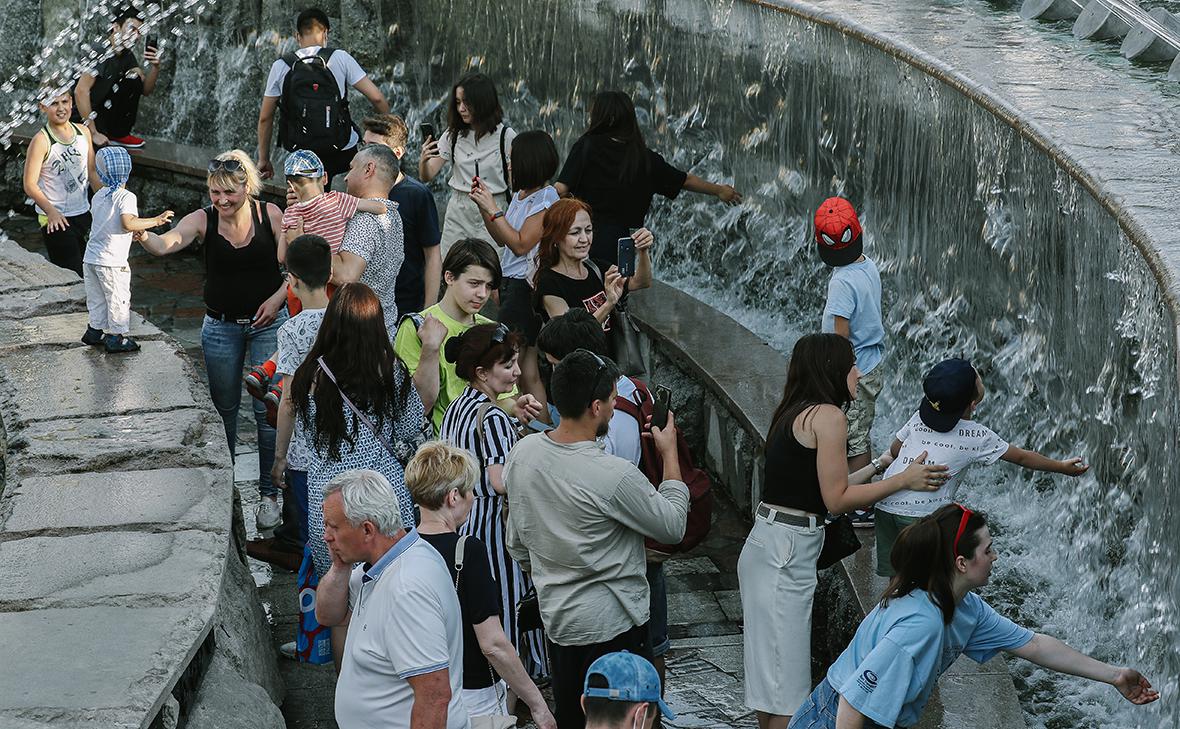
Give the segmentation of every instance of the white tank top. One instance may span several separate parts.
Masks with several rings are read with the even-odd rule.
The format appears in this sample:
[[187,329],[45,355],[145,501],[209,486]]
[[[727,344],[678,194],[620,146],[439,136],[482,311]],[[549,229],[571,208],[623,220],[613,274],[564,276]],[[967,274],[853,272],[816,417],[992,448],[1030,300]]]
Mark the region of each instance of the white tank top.
[[[51,144],[43,162],[38,182],[40,189],[61,214],[67,217],[80,215],[89,211],[87,159],[89,151],[87,138],[77,124],[71,124],[74,128],[74,139],[68,143],[55,138],[47,125],[42,129]],[[44,215],[45,211],[36,206],[37,213]]]

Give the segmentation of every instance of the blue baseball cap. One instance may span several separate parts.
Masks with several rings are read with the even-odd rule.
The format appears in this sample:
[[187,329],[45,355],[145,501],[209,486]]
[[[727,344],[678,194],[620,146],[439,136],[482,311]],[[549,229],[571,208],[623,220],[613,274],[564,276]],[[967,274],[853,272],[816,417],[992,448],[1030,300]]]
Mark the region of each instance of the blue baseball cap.
[[285,175],[291,177],[305,177],[320,179],[325,175],[325,170],[322,162],[316,154],[309,150],[296,150],[286,157],[284,165]]
[[[635,703],[646,702],[657,703],[664,717],[670,720],[676,719],[676,715],[666,704],[661,697],[661,685],[659,675],[654,666],[643,657],[627,652],[615,652],[603,656],[594,661],[587,670],[584,695],[591,698],[600,698]],[[590,679],[594,676],[601,676],[607,683],[607,687],[590,687]]]
[[919,413],[922,422],[934,431],[946,433],[954,429],[964,411],[974,400],[977,393],[976,386],[977,372],[968,360],[953,358],[940,362],[931,369],[923,380],[924,396],[920,404]]

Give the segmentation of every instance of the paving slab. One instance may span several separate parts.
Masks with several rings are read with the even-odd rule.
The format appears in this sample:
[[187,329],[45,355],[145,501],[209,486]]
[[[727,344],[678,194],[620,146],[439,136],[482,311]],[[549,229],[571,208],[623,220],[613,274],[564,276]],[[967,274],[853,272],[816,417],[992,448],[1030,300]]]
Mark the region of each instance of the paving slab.
[[[140,726],[145,716],[151,716],[174,679],[173,672],[187,663],[207,628],[214,607],[210,602],[199,611],[178,607],[152,607],[137,609],[117,607],[96,607],[0,613],[0,644],[11,659],[0,661],[0,718],[16,715],[31,721],[57,722],[57,726]],[[17,655],[29,660],[14,660]]]
[[726,617],[712,592],[704,591],[694,592],[668,592],[668,619],[670,625],[686,625],[725,621]]
[[53,420],[33,422],[9,435],[7,471],[8,479],[73,472],[148,469],[182,467],[218,466],[229,461],[222,420],[206,409],[187,408],[159,413],[142,413],[94,418]]
[[67,350],[26,349],[0,353],[0,378],[5,390],[1,403],[6,427],[29,421],[57,418],[106,416],[141,411],[160,411],[197,406],[190,388],[192,374],[175,348],[164,341],[143,342],[139,352],[110,355],[96,348],[83,345]]
[[[47,531],[51,532],[124,526],[153,525],[162,532],[190,528],[228,534],[231,516],[231,475],[228,469],[191,468],[78,474],[26,478],[7,488],[0,506],[0,522],[5,532]],[[61,504],[73,504],[75,508],[63,509]]]
[[72,271],[52,265],[46,265],[45,259],[26,250],[10,239],[0,237],[0,293],[22,292],[49,287],[68,285],[81,282],[80,277]]
[[48,607],[101,605],[135,607],[176,604],[194,601],[211,605],[218,595],[223,562],[228,540],[224,534],[190,530],[170,533],[110,532],[62,537],[36,537],[0,542],[0,564],[7,565],[0,573],[0,611],[30,610]]
[[0,319],[20,319],[70,311],[86,311],[84,285],[80,280],[63,285],[19,291],[0,292]]
[[[79,345],[81,337],[87,329],[89,321],[88,314],[82,311],[16,319],[0,320],[0,352],[35,345]],[[163,338],[163,332],[134,311],[130,315],[130,336],[137,339],[146,338]]]

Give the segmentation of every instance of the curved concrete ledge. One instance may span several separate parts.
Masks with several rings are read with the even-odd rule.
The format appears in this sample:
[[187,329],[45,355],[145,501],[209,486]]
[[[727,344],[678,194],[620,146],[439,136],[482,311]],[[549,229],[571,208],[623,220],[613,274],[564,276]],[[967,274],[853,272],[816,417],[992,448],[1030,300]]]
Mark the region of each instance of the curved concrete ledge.
[[224,431],[199,376],[175,343],[135,314],[131,333],[141,341],[142,352],[113,357],[77,341],[87,322],[81,281],[74,275],[0,237],[0,419],[3,425],[3,477],[0,487],[0,639],[8,659],[0,662],[0,726],[174,727],[179,716],[201,706],[202,675],[237,676],[237,685],[260,683],[271,712],[259,711],[256,726],[273,726],[282,690],[271,655],[260,659],[256,651],[270,651],[265,624],[234,531],[241,531]]

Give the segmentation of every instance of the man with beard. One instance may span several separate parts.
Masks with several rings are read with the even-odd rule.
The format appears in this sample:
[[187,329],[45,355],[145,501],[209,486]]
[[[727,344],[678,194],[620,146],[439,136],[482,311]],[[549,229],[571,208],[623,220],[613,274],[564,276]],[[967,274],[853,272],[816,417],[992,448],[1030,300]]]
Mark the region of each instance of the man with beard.
[[663,483],[654,491],[646,476],[631,462],[606,453],[597,441],[608,433],[621,372],[610,360],[583,349],[567,355],[553,370],[550,393],[562,419],[555,430],[523,438],[509,455],[504,471],[504,482],[510,484],[506,545],[509,552],[532,577],[537,589],[541,617],[548,637],[557,722],[560,729],[583,729],[585,720],[580,701],[587,666],[602,655],[623,650],[651,659],[649,635],[649,595],[644,544],[646,536],[668,544],[683,539],[690,495],[680,476],[673,417],[670,412],[667,427],[650,429],[664,460]]

